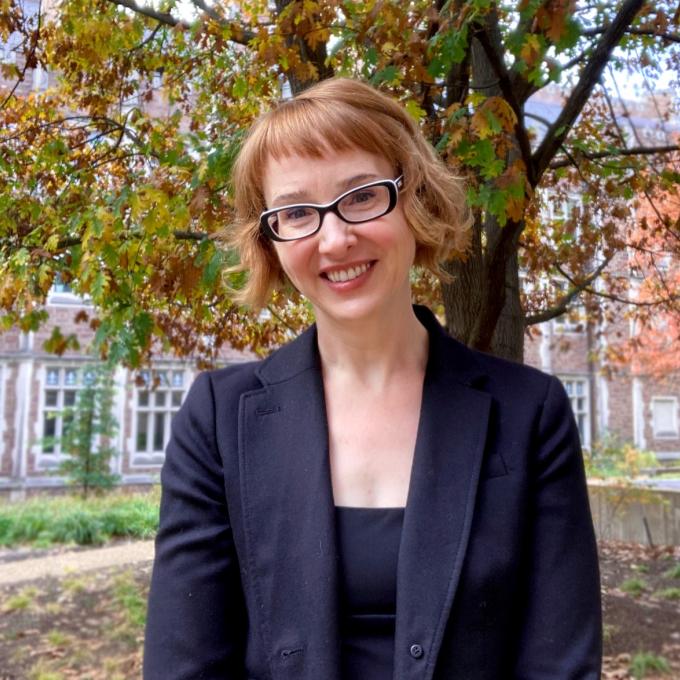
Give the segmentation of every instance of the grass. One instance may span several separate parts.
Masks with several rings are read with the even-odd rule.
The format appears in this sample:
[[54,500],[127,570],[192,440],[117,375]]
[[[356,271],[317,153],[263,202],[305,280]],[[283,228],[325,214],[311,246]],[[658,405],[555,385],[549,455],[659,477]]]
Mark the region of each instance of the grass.
[[26,501],[0,504],[0,547],[11,547],[26,544],[36,547],[47,547],[58,544],[100,545],[114,538],[151,538],[156,532],[158,521],[159,491],[155,490],[142,494],[131,494],[113,493],[103,497],[84,500],[79,497],[43,497],[30,499]]
[[667,578],[676,579],[680,579],[680,562],[663,574]]
[[3,608],[3,612],[6,613],[28,609],[33,603],[38,593],[37,589],[33,587],[27,587],[17,594],[7,599]]
[[656,592],[655,596],[665,599],[672,600],[680,600],[680,587],[669,587]]
[[638,578],[631,578],[624,581],[620,586],[620,590],[634,596],[635,597],[639,597],[645,590],[648,586],[646,582],[642,579]]
[[649,673],[659,673],[666,674],[670,673],[670,667],[667,660],[663,657],[647,652],[638,652],[632,659],[629,671],[635,680],[641,680],[648,676]]
[[118,576],[114,582],[114,597],[119,607],[119,611],[123,611],[127,622],[133,629],[143,630],[146,619],[146,609],[147,605],[146,598],[135,581],[132,572],[128,571]]

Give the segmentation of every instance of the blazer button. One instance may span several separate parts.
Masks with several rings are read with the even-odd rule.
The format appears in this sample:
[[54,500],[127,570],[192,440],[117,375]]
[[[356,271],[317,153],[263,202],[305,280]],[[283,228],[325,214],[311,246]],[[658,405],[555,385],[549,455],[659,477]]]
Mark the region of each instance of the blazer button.
[[418,644],[412,644],[409,651],[411,656],[415,659],[418,659],[422,657],[424,653],[422,646]]

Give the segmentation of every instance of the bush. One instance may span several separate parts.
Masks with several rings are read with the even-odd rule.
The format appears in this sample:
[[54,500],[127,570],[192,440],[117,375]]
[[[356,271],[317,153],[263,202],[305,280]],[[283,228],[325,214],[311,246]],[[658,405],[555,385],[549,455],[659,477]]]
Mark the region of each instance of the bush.
[[638,652],[633,658],[629,670],[630,674],[637,680],[641,680],[646,677],[650,673],[659,673],[666,674],[670,673],[670,666],[665,658],[648,652]]
[[155,534],[158,522],[159,492],[155,490],[145,494],[115,494],[101,498],[93,497],[86,499],[79,497],[41,497],[22,502],[0,505],[0,545],[6,547],[27,544],[43,547],[58,544],[98,545],[114,538],[151,538]]
[[637,448],[630,443],[622,443],[612,437],[608,437],[595,443],[589,452],[585,452],[584,458],[587,476],[599,478],[619,478],[624,477],[629,478],[639,476],[644,468],[658,467],[658,460],[653,452],[645,451]]
[[637,578],[631,578],[624,581],[620,586],[620,590],[634,596],[635,597],[639,597],[645,590],[648,587],[646,582],[644,580]]

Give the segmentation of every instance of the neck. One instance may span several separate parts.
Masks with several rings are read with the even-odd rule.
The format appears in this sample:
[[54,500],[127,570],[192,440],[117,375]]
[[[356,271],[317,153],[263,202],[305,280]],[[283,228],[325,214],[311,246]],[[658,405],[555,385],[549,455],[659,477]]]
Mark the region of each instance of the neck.
[[415,372],[424,375],[428,353],[428,335],[409,304],[395,312],[350,322],[333,320],[323,316],[317,318],[318,343],[324,378],[347,380],[375,389],[383,389],[394,377]]

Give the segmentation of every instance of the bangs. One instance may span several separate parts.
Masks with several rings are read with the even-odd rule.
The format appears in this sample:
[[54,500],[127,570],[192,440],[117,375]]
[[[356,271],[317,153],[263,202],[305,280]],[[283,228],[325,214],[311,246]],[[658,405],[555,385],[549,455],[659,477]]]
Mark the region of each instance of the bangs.
[[357,149],[382,156],[395,165],[397,155],[394,140],[395,133],[401,138],[404,130],[385,114],[375,113],[371,116],[347,104],[300,98],[283,103],[267,117],[253,142],[253,155],[251,165],[259,173],[269,158],[279,160],[283,157],[294,155],[311,158],[320,158],[336,152]]

